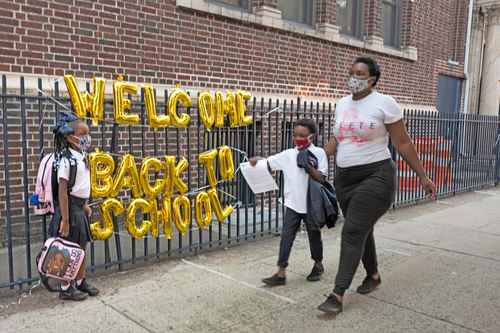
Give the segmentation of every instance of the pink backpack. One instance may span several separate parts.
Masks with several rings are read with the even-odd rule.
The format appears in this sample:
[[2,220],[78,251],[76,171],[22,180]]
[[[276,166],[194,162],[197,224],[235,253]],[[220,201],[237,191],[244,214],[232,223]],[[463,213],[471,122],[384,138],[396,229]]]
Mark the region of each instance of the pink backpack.
[[54,158],[54,154],[48,154],[42,158],[38,171],[36,182],[35,192],[31,199],[31,203],[34,207],[34,213],[37,215],[54,214],[54,207],[52,189],[52,173]]
[[51,291],[59,291],[61,282],[70,282],[76,279],[77,274],[82,264],[85,257],[85,252],[78,244],[59,238],[50,238],[45,241],[45,243],[36,259],[37,269],[40,275],[42,283]]
[[[57,167],[54,163],[54,153],[44,156],[41,160],[37,175],[35,191],[31,197],[30,203],[34,208],[34,215],[41,215],[54,214],[55,200],[57,200],[57,188],[58,184],[57,179]],[[71,191],[76,179],[76,161],[72,158],[70,158],[70,172],[68,184],[68,190]]]

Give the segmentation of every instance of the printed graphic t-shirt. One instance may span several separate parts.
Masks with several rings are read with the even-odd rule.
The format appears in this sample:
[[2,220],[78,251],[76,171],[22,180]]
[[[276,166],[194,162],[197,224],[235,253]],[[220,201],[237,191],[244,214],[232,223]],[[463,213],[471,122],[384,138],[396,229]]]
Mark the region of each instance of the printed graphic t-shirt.
[[343,98],[337,103],[336,112],[334,134],[338,143],[336,161],[337,165],[342,168],[373,163],[387,159],[391,157],[388,147],[389,135],[385,125],[395,123],[403,118],[402,110],[395,100],[390,96],[375,91],[366,97],[358,101],[352,100],[352,94]]

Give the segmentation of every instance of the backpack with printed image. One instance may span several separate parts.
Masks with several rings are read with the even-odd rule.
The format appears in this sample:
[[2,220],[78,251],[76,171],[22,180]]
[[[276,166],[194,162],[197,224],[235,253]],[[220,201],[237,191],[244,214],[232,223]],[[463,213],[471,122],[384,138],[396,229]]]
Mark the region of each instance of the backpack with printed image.
[[85,257],[85,252],[80,246],[80,245],[58,237],[47,239],[36,259],[36,264],[40,277],[40,281],[49,291],[56,292],[61,291],[61,286],[75,280]]

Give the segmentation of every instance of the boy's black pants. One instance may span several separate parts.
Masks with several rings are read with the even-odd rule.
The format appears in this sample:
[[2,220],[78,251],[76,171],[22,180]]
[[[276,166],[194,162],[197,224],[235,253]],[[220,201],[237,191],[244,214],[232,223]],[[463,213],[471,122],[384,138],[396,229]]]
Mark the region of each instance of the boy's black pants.
[[[288,261],[296,235],[300,227],[301,221],[305,222],[306,216],[306,214],[300,214],[287,207],[286,209],[282,233],[281,232],[281,237],[279,253],[278,266],[284,268],[288,267]],[[308,224],[305,223],[308,235],[311,254],[311,258],[316,262],[321,262],[323,258],[323,248],[321,236],[321,231],[317,228],[309,228]]]

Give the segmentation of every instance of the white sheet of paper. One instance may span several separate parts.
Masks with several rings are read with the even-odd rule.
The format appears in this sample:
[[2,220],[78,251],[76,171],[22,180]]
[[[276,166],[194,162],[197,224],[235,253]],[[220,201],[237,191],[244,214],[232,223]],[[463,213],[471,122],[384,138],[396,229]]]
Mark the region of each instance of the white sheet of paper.
[[241,164],[241,171],[243,175],[251,190],[256,194],[262,193],[270,191],[278,190],[278,187],[274,179],[270,173],[268,169],[267,162],[266,160],[259,160],[257,164],[253,167],[247,162]]

